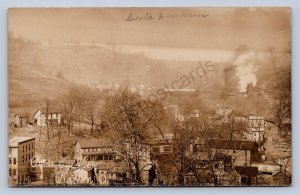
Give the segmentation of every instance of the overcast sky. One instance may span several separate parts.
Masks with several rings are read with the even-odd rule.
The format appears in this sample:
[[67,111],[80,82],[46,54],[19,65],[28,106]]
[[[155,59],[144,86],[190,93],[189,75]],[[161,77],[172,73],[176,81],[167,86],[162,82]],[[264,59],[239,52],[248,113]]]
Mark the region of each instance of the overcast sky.
[[[13,32],[15,36],[21,36],[27,39],[41,41],[46,41],[51,40],[57,43],[78,41],[84,43],[90,43],[94,41],[97,43],[123,45],[128,45],[142,47],[176,48],[195,49],[212,49],[233,50],[241,45],[245,45],[252,49],[257,50],[266,49],[271,47],[279,49],[286,49],[290,47],[290,10],[287,8],[264,8],[254,9],[240,8],[236,9],[232,8],[188,8],[184,9],[156,8],[124,8],[120,9],[95,8],[90,9],[9,9],[9,31]],[[126,21],[130,14],[134,17],[142,17],[147,14],[156,19],[150,20]],[[161,12],[165,16],[169,14],[180,16],[184,14],[198,15],[195,17],[180,17],[166,18],[158,20],[158,16]]]

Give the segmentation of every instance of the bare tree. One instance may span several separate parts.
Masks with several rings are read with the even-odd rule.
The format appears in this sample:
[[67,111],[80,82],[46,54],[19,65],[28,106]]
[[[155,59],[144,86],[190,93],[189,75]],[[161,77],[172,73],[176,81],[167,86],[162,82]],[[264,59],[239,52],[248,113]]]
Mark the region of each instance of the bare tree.
[[189,155],[190,145],[195,138],[198,132],[199,132],[202,125],[201,123],[202,121],[197,117],[193,117],[191,114],[195,107],[197,108],[197,106],[191,102],[188,102],[180,106],[180,110],[179,108],[183,121],[175,121],[172,125],[172,131],[174,135],[174,139],[172,141],[172,145],[174,157],[174,160],[177,171],[178,177],[177,177],[179,186],[180,185],[184,185],[184,176],[187,171],[188,166],[189,162]]
[[274,103],[273,106],[272,113],[275,125],[276,125],[280,134],[284,133],[286,136],[291,127],[291,75],[290,70],[282,70],[282,72],[278,75],[276,77],[273,84]]
[[92,133],[95,128],[98,130],[100,130],[102,122],[103,122],[102,115],[103,99],[95,93],[90,91],[89,90],[86,94],[84,105],[84,116],[83,114],[84,122],[92,127],[90,129],[90,134],[92,134]]
[[[190,168],[191,158],[189,151],[190,151],[190,147],[193,141],[197,136],[201,130],[201,128],[204,128],[205,122],[202,117],[192,115],[193,110],[197,109],[198,107],[196,103],[191,101],[187,101],[183,104],[179,104],[178,115],[180,115],[180,120],[174,119],[170,121],[169,127],[173,135],[171,139],[167,138],[165,134],[165,130],[162,128],[160,123],[155,124],[156,129],[158,129],[161,136],[165,141],[171,148],[171,156],[173,164],[176,170],[176,183],[180,185],[184,185],[185,183],[184,176],[190,172]],[[162,170],[166,169],[170,169],[171,165],[159,163],[160,165],[159,169]]]
[[59,105],[62,112],[62,115],[65,123],[66,123],[69,134],[71,134],[73,130],[73,127],[76,121],[80,121],[78,122],[80,123],[83,112],[81,111],[84,99],[84,95],[80,89],[81,88],[75,87],[71,87],[67,93],[61,98]]
[[225,132],[226,130],[229,134],[229,139],[232,140],[238,140],[242,139],[243,134],[246,132],[247,132],[247,122],[240,119],[236,116],[233,114],[231,114],[227,116],[227,119],[222,126],[224,129]]
[[281,159],[277,159],[276,161],[276,165],[277,163],[280,167],[281,172],[282,170],[283,175],[283,179],[284,185],[290,185],[290,179],[288,171],[288,163],[290,156],[289,157]]
[[157,116],[161,110],[161,106],[157,104],[153,104],[149,102],[144,100],[137,94],[133,93],[129,90],[128,86],[123,86],[118,90],[113,91],[112,95],[108,97],[106,103],[104,107],[104,113],[105,119],[110,126],[112,136],[115,143],[115,149],[123,158],[126,163],[128,171],[132,177],[131,180],[135,185],[140,185],[142,181],[141,180],[141,172],[144,166],[141,162],[141,158],[144,156],[142,151],[146,148],[145,142],[149,137],[151,133],[150,133]]
[[99,109],[91,102],[89,102],[86,107],[87,111],[86,109],[85,115],[86,123],[90,124],[91,128],[90,130],[90,134],[92,134],[93,131],[95,126],[99,125],[100,124],[99,120],[101,117],[101,113]]
[[[219,157],[219,150],[216,143],[212,144],[213,140],[223,139],[223,135],[221,132],[225,130],[221,124],[217,125],[210,120],[209,116],[203,108],[201,113],[197,116],[192,115],[192,111],[200,107],[199,103],[186,101],[186,103],[180,105],[180,112],[183,120],[178,121],[174,120],[171,124],[171,131],[174,135],[172,139],[167,139],[163,130],[159,125],[155,125],[161,135],[165,140],[166,144],[170,145],[172,149],[172,157],[173,165],[176,169],[177,185],[186,185],[186,182],[189,182],[189,185],[206,185],[209,183],[216,185],[220,185],[227,173],[224,170],[224,159]],[[159,163],[159,169],[162,170],[167,169],[171,170],[169,164],[165,164]],[[223,161],[223,168],[221,165]]]

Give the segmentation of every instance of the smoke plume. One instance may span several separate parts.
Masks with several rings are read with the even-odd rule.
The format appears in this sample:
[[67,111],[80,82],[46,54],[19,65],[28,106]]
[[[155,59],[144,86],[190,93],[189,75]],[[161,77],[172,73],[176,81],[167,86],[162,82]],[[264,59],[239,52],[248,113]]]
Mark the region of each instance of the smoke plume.
[[247,90],[247,86],[252,83],[253,86],[255,86],[257,82],[257,78],[256,73],[257,69],[256,65],[256,61],[257,55],[253,52],[246,52],[239,55],[238,55],[234,62],[234,63],[237,67],[236,68],[236,74],[239,80],[239,91],[242,92],[246,92]]

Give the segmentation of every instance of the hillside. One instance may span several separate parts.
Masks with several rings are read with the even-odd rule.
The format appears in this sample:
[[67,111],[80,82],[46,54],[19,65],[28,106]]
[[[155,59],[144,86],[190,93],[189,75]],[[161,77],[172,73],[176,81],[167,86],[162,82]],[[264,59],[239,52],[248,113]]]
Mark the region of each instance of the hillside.
[[[181,81],[191,74],[199,66],[199,62],[193,61],[156,59],[148,57],[143,53],[125,53],[120,51],[116,46],[112,45],[99,46],[73,44],[57,45],[27,42],[22,39],[9,39],[9,107],[11,111],[27,108],[31,109],[40,105],[45,98],[57,99],[68,89],[70,85],[77,84],[85,86],[91,83],[96,83],[104,88],[113,82],[117,83],[128,82],[134,86],[150,82],[154,88],[165,87],[175,81]],[[252,60],[255,64],[256,68],[254,72],[256,74],[257,82],[253,88],[245,93],[238,93],[239,79],[234,68],[229,72],[230,80],[226,82],[224,68],[236,65],[223,63],[214,63],[215,68],[212,72],[208,72],[202,77],[195,77],[193,80],[189,78],[187,88],[204,89],[201,95],[203,102],[213,108],[218,104],[226,107],[230,107],[244,113],[258,113],[264,115],[268,115],[272,101],[267,88],[271,86],[270,78],[277,74],[286,64],[290,63],[290,53],[273,55],[265,54],[259,59]],[[241,51],[235,51],[236,58],[240,55]],[[235,94],[228,93],[228,89],[233,90]]]
[[[45,45],[38,43],[25,42],[18,39],[12,39],[9,45],[9,85],[10,107],[26,106],[46,97],[53,98],[60,95],[67,89],[70,84],[75,84],[86,85],[90,83],[97,83],[102,86],[106,86],[111,82],[121,83],[127,81],[132,85],[137,85],[150,82],[156,88],[165,87],[165,84],[169,84],[175,80],[179,80],[183,75],[187,75],[197,67],[200,63],[193,61],[171,61],[148,58],[141,53],[128,54],[119,52],[114,49],[97,46],[59,45]],[[195,78],[187,88],[202,88],[209,80],[222,85],[223,80],[222,76],[217,77],[212,74],[206,75],[206,78]],[[222,64],[220,63],[213,74],[222,74]]]
[[188,61],[171,61],[155,59],[151,59],[143,55],[143,53],[137,53],[131,54],[119,52],[115,48],[97,46],[63,45],[45,45],[37,43],[29,43],[15,40],[10,42],[9,51],[9,63],[17,67],[26,66],[27,71],[29,68],[33,71],[41,73],[45,76],[56,75],[58,71],[61,71],[67,80],[75,82],[80,82],[99,81],[103,83],[114,81],[120,82],[129,80],[134,84],[149,81],[153,82],[154,85],[161,85],[165,82],[169,82],[180,76],[180,74],[186,73],[198,65],[198,62]]

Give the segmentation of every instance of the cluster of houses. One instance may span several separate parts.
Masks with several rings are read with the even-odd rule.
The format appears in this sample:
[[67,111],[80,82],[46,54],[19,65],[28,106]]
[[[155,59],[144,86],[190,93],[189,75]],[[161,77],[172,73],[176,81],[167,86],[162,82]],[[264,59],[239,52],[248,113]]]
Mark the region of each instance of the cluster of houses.
[[31,125],[33,124],[42,127],[47,125],[47,123],[52,125],[59,124],[63,123],[62,113],[60,112],[58,108],[51,107],[49,108],[38,108],[33,114],[23,113],[15,114],[14,117],[14,127],[18,128],[23,127],[28,127],[26,126]]
[[[49,167],[42,163],[35,167],[30,166],[30,161],[35,155],[35,138],[27,137],[14,137],[9,140],[9,170],[10,182],[13,184],[39,182],[56,185],[63,185],[67,184],[72,185],[100,185],[104,186],[115,185],[124,185],[130,176],[124,164],[124,159],[109,139],[91,137],[78,140],[74,146],[74,158],[69,160],[63,159],[53,163],[53,166]],[[279,165],[272,163],[266,163],[264,143],[266,139],[265,136],[265,131],[267,123],[263,116],[249,115],[247,116],[235,115],[235,117],[246,122],[248,131],[244,137],[240,140],[218,139],[203,139],[195,138],[190,144],[189,148],[186,152],[191,156],[195,156],[195,166],[196,172],[190,171],[185,172],[184,177],[184,181],[185,185],[192,185],[196,183],[198,173],[206,174],[200,182],[204,185],[216,185],[216,179],[220,182],[217,185],[258,185],[258,175],[262,173],[272,175],[272,179],[270,185],[280,185],[290,183],[290,175],[286,182],[286,174]],[[177,181],[176,165],[174,165],[173,134],[166,134],[164,139],[158,139],[150,140],[141,147],[139,160],[142,168],[141,173],[141,178],[143,185],[163,185],[178,185]],[[49,124],[53,125],[63,124],[63,119],[62,114],[58,109],[50,108],[38,108],[31,116],[28,114],[15,114],[14,127],[25,127],[32,124],[42,127]],[[179,109],[178,105],[174,104],[165,107],[173,116],[175,120],[180,122],[185,120]],[[228,116],[232,113],[232,109],[218,109],[213,115],[220,118],[222,122],[226,122]],[[196,109],[191,111],[189,117],[200,117],[201,111]],[[88,162],[93,166],[81,166],[80,162]],[[125,143],[123,147],[130,150],[130,146]],[[211,150],[210,157],[208,154],[205,148]],[[214,177],[210,174],[215,173]]]
[[[35,162],[38,166],[32,166],[31,161],[35,155],[35,138],[29,137],[14,137],[9,140],[9,177],[12,185],[38,184],[39,183],[51,185],[99,185],[103,186],[118,185],[126,185],[126,179],[130,176],[119,152],[115,150],[114,145],[108,139],[104,139],[92,137],[79,140],[74,146],[74,159],[69,160],[65,159],[46,164],[41,161]],[[258,185],[257,180],[258,174],[267,172],[273,176],[272,185],[280,185],[283,181],[283,173],[279,166],[271,164],[269,165],[263,163],[264,159],[259,151],[259,147],[256,141],[234,140],[206,140],[196,139],[190,145],[188,153],[197,156],[196,167],[199,172],[208,173],[202,184],[207,185],[214,185],[213,177],[209,175],[212,161],[213,163],[213,170],[220,181],[221,185]],[[140,155],[140,161],[142,169],[141,174],[141,178],[144,185],[160,186],[177,185],[176,170],[174,166],[172,142],[167,142],[161,140],[153,140],[144,145]],[[191,172],[186,172],[184,178],[185,185],[193,185],[195,180],[195,173]],[[204,143],[208,145],[213,154],[213,158],[208,158],[206,153],[202,151]],[[167,177],[160,176],[162,169],[167,169]],[[82,166],[83,163],[90,163],[89,166]],[[48,165],[53,163],[53,167]],[[130,147],[125,144],[124,147]],[[167,136],[172,137],[172,135]]]

